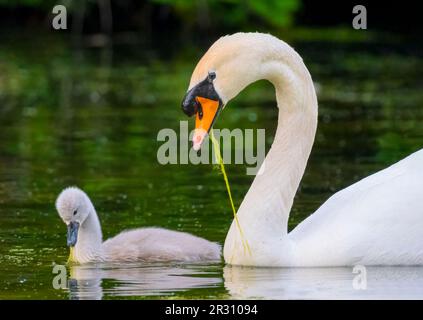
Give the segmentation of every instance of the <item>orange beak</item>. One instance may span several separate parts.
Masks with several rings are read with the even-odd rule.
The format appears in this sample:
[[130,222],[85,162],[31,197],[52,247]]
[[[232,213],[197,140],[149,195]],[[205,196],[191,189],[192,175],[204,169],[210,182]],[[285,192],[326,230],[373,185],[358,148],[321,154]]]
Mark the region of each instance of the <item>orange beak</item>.
[[193,139],[193,150],[198,151],[206,136],[210,130],[213,124],[219,110],[219,101],[209,99],[197,96],[196,101],[201,105],[201,109],[196,114],[195,129]]

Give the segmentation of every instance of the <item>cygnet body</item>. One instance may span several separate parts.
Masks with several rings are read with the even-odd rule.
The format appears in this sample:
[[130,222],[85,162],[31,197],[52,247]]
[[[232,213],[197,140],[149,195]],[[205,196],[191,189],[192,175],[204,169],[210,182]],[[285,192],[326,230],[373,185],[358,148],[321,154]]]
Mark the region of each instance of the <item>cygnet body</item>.
[[190,262],[219,261],[221,256],[221,245],[187,233],[154,227],[126,230],[115,236],[103,242],[100,223],[95,208],[86,193],[75,187],[70,187],[63,190],[56,200],[56,208],[61,218],[68,228],[67,243],[71,248],[70,261],[77,263],[102,262],[133,262],[137,261],[148,262],[160,262],[173,261]]

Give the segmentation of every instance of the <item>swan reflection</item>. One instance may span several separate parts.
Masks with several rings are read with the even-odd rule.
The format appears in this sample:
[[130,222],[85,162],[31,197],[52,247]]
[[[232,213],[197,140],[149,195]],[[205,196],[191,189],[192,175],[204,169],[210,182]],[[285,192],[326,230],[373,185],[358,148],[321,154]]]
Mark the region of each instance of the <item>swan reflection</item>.
[[[232,298],[241,299],[250,299],[254,298],[265,299],[423,299],[423,267],[365,267],[366,274],[353,273],[353,267],[337,268],[254,268],[230,266],[224,266],[224,285]],[[366,278],[366,289],[359,289],[352,284],[356,276]]]
[[[222,265],[153,265],[113,265],[88,265],[72,266],[70,270],[69,291],[69,299],[100,299],[113,297],[150,296],[162,297],[175,294],[186,295],[189,299],[189,290],[202,289],[205,296],[213,298],[246,299],[423,299],[423,267],[365,267],[366,273],[353,273],[353,268],[349,267],[339,268],[262,268],[227,266],[223,267],[223,280],[222,278]],[[365,276],[366,289],[358,289],[354,284],[354,279],[360,278],[359,284]]]
[[169,295],[194,289],[207,288],[214,288],[222,285],[221,265],[177,265],[169,266],[149,264],[150,265],[117,265],[110,264],[106,265],[76,265],[70,267],[69,292],[70,299],[101,299],[107,296],[118,296],[122,297],[137,296],[158,296]]

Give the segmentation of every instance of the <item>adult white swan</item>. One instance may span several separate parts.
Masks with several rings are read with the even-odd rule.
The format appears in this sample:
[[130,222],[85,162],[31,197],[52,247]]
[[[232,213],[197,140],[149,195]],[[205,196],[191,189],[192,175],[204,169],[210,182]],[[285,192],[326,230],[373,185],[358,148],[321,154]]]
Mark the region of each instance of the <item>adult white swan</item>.
[[193,138],[194,148],[198,149],[221,109],[233,98],[248,85],[260,79],[266,79],[274,85],[279,112],[278,125],[273,144],[266,157],[264,173],[256,176],[239,209],[237,215],[251,251],[245,250],[236,222],[231,224],[224,246],[224,258],[227,263],[239,265],[262,266],[340,266],[360,264],[369,265],[402,265],[423,264],[423,149],[390,167],[366,178],[335,194],[316,211],[288,234],[287,224],[294,197],[305,169],[315,137],[318,110],[316,94],[311,77],[301,58],[289,45],[270,35],[255,33],[238,33],[223,37],[215,42],[199,62],[193,73],[188,91],[182,103],[183,111],[189,115],[196,115],[196,131]]

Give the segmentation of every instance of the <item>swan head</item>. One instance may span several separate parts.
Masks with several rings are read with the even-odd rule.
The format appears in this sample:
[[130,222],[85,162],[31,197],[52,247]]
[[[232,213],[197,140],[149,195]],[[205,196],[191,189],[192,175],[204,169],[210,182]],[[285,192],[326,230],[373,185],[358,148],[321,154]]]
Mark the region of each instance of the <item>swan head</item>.
[[188,90],[182,102],[182,109],[186,115],[191,116],[196,115],[196,121],[193,142],[193,146],[194,150],[199,150],[204,139],[210,130],[219,114],[226,104],[249,84],[261,78],[261,74],[263,70],[263,50],[264,44],[271,40],[278,40],[272,36],[256,33],[239,33],[228,36],[222,37],[214,43],[200,60],[193,72]]
[[193,141],[193,146],[194,150],[199,150],[204,139],[212,127],[220,111],[223,107],[223,102],[217,92],[213,83],[216,77],[216,73],[214,71],[210,70],[204,80],[201,81],[190,89],[187,92],[182,102],[182,109],[186,115],[191,116],[196,115],[196,126]]
[[76,187],[68,187],[61,192],[56,201],[56,208],[60,217],[67,226],[67,245],[71,247],[75,246],[77,242],[78,236],[78,231],[80,226],[85,220],[91,212],[91,202],[88,197],[83,191]]

